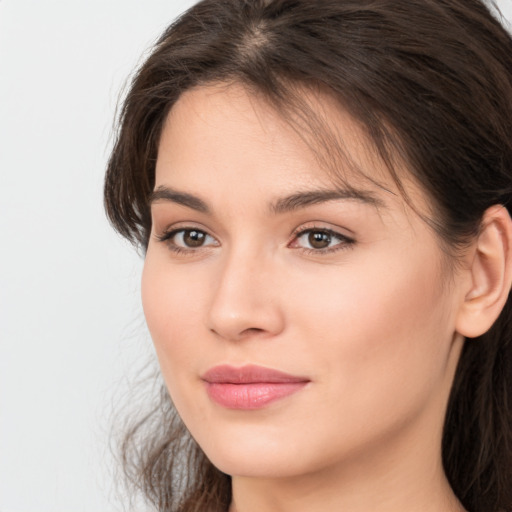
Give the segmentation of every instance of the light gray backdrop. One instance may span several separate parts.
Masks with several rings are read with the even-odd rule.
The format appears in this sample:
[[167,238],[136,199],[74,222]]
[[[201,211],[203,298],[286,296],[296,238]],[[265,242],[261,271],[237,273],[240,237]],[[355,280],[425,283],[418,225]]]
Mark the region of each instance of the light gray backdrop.
[[[108,444],[110,405],[126,387],[124,375],[134,372],[151,349],[143,324],[138,290],[141,260],[107,225],[102,208],[102,182],[115,106],[123,82],[138,61],[142,53],[176,15],[194,2],[187,0],[0,0],[0,512],[108,512],[122,509],[112,489],[113,476]],[[512,21],[512,0],[497,0],[505,15]]]

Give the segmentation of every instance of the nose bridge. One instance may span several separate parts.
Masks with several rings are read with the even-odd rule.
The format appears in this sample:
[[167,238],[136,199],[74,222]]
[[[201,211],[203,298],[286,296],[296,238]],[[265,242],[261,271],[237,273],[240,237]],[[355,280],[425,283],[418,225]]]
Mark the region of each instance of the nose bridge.
[[283,329],[283,317],[278,298],[273,282],[275,280],[276,264],[272,257],[264,254],[250,244],[235,246],[223,255],[219,263],[220,267],[217,280],[214,284],[212,292],[208,320],[210,329],[223,338],[233,340],[241,339],[251,334],[257,333],[261,335],[275,335]]

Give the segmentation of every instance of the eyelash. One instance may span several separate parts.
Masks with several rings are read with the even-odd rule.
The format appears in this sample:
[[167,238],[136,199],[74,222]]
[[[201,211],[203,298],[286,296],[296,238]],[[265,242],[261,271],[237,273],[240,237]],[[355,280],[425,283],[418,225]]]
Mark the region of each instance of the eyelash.
[[[292,241],[288,243],[288,247],[296,248],[307,254],[320,255],[329,254],[352,247],[355,243],[355,240],[331,229],[323,228],[311,227],[304,229],[299,229],[294,232]],[[195,232],[199,233],[214,240],[216,240],[205,231],[197,228],[179,228],[166,231],[156,237],[159,242],[165,243],[170,250],[176,254],[187,254],[194,253],[212,246],[213,244],[199,246],[195,248],[191,247],[182,247],[173,242],[173,238],[180,233]],[[318,233],[329,236],[331,239],[337,239],[339,242],[332,247],[322,248],[294,247],[290,245],[296,242],[302,237],[312,233]]]
[[316,255],[321,254],[330,254],[353,247],[355,240],[336,231],[327,228],[313,227],[315,226],[304,229],[299,229],[293,233],[293,239],[291,243],[293,243],[306,235],[314,233],[318,233],[329,236],[332,239],[336,239],[339,241],[334,246],[320,249],[315,248],[299,247],[304,253]]
[[189,228],[179,228],[166,231],[156,237],[158,241],[166,244],[169,249],[173,252],[177,254],[188,254],[196,252],[202,249],[203,250],[210,246],[198,246],[197,248],[189,247],[182,247],[176,244],[173,240],[175,236],[181,233],[194,232],[200,233],[206,237],[214,238],[205,231],[201,229],[191,227]]

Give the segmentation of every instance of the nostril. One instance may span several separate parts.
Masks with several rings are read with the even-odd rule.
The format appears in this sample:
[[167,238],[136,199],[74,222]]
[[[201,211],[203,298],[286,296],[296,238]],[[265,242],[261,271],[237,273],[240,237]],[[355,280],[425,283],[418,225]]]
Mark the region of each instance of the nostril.
[[[238,332],[235,336],[230,336],[234,339],[238,339],[239,340],[248,337],[265,333],[265,329],[261,328],[248,328]],[[230,337],[228,335],[224,334],[224,335],[219,332],[214,328],[211,328],[210,331],[218,336],[226,337]]]
[[264,329],[260,328],[247,328],[249,329],[245,329],[241,334],[241,336],[245,335],[256,334],[264,332]]

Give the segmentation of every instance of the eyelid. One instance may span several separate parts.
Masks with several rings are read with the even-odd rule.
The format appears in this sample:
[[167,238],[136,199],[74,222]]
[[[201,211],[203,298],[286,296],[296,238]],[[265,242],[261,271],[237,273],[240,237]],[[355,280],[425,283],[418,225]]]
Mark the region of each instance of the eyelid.
[[[292,238],[287,246],[307,253],[321,255],[335,252],[353,247],[356,241],[352,236],[349,236],[331,227],[327,227],[325,224],[315,223],[312,225],[302,225],[294,230],[292,234]],[[306,234],[312,232],[318,232],[325,233],[339,240],[339,242],[333,246],[319,249],[303,247],[294,247],[290,245]]]
[[[220,244],[216,237],[210,233],[207,229],[194,225],[187,224],[183,225],[172,225],[164,229],[159,233],[155,233],[155,237],[157,241],[165,244],[172,251],[176,253],[197,253],[201,251],[207,250],[212,247],[218,247]],[[202,233],[214,241],[215,243],[211,243],[195,247],[182,246],[175,243],[172,240],[177,234],[186,232],[195,231]]]
[[212,233],[212,230],[200,222],[193,220],[183,220],[172,222],[156,222],[153,218],[153,236],[159,241],[163,238],[168,238],[170,234],[182,231],[189,231],[196,230],[204,233],[218,240],[218,237]]

